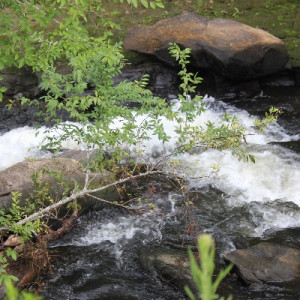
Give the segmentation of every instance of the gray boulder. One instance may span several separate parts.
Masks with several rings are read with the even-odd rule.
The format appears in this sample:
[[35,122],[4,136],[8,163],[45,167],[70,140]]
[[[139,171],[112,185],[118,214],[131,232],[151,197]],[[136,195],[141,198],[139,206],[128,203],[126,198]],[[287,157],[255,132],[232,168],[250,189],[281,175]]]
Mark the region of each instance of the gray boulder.
[[[12,192],[21,192],[20,203],[21,207],[25,205],[25,200],[37,189],[37,185],[34,182],[33,177],[38,178],[38,184],[49,187],[50,196],[55,200],[60,200],[66,188],[62,183],[63,181],[71,189],[75,187],[83,187],[85,179],[85,175],[83,167],[77,160],[66,158],[50,158],[48,159],[40,159],[21,162],[0,172],[0,208],[4,208],[6,211],[12,204]],[[109,182],[113,180],[112,174],[109,172],[102,172],[104,173],[91,174],[92,182],[91,187],[95,188],[101,183]],[[118,192],[114,189],[108,189],[96,195],[99,197],[114,201],[119,199]],[[61,174],[61,176],[55,176],[55,174]]]
[[173,18],[164,19],[151,26],[138,25],[129,32],[124,41],[125,48],[139,52],[154,55],[161,60],[174,65],[174,61],[170,56],[167,49],[170,42],[175,42],[183,47],[192,49],[192,62],[195,67],[202,69],[208,69],[217,73],[229,79],[242,80],[268,75],[285,69],[289,59],[285,45],[282,41],[265,31],[245,25],[235,21],[226,19],[208,19],[200,16],[194,13],[186,12]]

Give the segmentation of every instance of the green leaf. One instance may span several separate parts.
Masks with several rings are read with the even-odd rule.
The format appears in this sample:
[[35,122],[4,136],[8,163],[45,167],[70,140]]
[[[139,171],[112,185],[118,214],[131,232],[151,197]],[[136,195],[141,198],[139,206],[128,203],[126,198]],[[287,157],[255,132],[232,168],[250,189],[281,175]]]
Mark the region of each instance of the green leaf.
[[156,9],[156,3],[152,1],[150,1],[150,6],[152,9]]
[[158,1],[156,1],[156,6],[160,8],[164,8],[164,6],[162,2]]
[[255,164],[256,160],[255,162],[255,156],[250,154],[247,156],[250,158],[251,162]]
[[191,300],[196,300],[196,298],[194,294],[193,294],[191,290],[188,286],[184,286],[184,289],[186,293],[190,299]]
[[150,7],[149,6],[148,1],[146,0],[140,0],[142,5],[146,8]]
[[17,252],[9,247],[9,248],[6,249],[6,255],[10,257],[14,260],[18,259],[17,258]]

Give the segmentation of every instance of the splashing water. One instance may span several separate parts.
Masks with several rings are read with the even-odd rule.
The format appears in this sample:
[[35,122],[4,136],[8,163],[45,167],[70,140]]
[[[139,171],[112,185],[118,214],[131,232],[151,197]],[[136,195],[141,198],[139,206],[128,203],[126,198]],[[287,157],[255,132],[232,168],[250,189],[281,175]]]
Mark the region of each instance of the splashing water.
[[[300,161],[299,154],[278,145],[270,144],[272,142],[286,142],[299,140],[300,135],[296,133],[290,136],[278,123],[273,123],[264,133],[258,132],[247,137],[249,152],[255,155],[256,164],[239,162],[229,151],[216,151],[210,150],[197,154],[183,154],[178,157],[179,161],[177,171],[186,175],[191,189],[200,189],[207,185],[211,185],[223,192],[225,196],[224,200],[232,207],[242,206],[253,202],[266,203],[276,201],[291,202],[300,207]],[[49,153],[38,151],[37,147],[41,146],[44,136],[44,128],[39,129],[39,135],[35,136],[37,131],[29,127],[23,127],[6,133],[0,137],[0,171],[28,157],[35,157],[50,156]],[[207,107],[206,111],[194,121],[198,124],[204,124],[209,121],[220,123],[225,112],[236,115],[249,132],[254,133],[254,125],[255,117],[250,115],[245,111],[241,110],[210,97],[205,97],[204,101]],[[172,138],[167,142],[163,143],[153,135],[149,141],[145,141],[137,147],[145,150],[144,154],[153,160],[163,154],[171,153],[176,146],[175,123],[162,118],[167,133]],[[268,228],[277,227],[300,226],[299,214],[289,215],[277,213],[272,219],[266,212],[261,218],[260,228],[253,234],[262,235]],[[85,147],[71,141],[67,141],[63,148],[80,149]],[[114,224],[106,224],[106,229],[113,238]],[[212,171],[212,167],[215,163],[219,166],[220,170],[216,175]],[[114,127],[121,126],[120,120],[116,120]],[[136,120],[137,125],[142,122],[142,116]],[[288,217],[289,222],[285,221]],[[191,179],[196,177],[200,179]]]

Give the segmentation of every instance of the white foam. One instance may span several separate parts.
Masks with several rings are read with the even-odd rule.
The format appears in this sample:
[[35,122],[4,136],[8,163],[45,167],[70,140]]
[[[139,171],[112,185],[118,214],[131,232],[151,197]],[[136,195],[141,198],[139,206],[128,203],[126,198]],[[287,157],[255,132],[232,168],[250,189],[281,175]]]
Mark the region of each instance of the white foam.
[[99,245],[99,247],[108,247],[114,254],[119,264],[122,264],[122,255],[125,248],[132,239],[137,237],[141,243],[145,245],[154,241],[160,241],[162,237],[161,230],[163,219],[160,218],[152,220],[150,215],[145,214],[142,216],[133,216],[119,217],[115,218],[111,221],[106,221],[95,224],[94,223],[87,227],[85,231],[78,237],[72,240],[70,244],[78,246]]
[[[283,199],[293,202],[300,206],[300,194],[299,190],[300,174],[300,163],[295,160],[291,165],[290,157],[286,158],[275,154],[270,151],[266,150],[260,153],[258,152],[254,153],[256,160],[255,164],[241,162],[228,151],[220,152],[212,151],[208,151],[196,156],[183,156],[181,164],[184,168],[179,169],[190,177],[200,177],[197,180],[191,180],[190,186],[200,188],[206,184],[212,184],[230,196],[228,200],[231,205],[240,205],[246,202],[258,201],[263,202],[272,200]],[[211,165],[216,162],[221,170],[216,174],[203,179],[201,177],[210,175]]]
[[[46,140],[45,139],[47,135],[54,137],[62,134],[62,129],[52,129],[49,134],[44,131],[49,130],[44,127],[37,129],[27,126],[14,129],[0,136],[0,171],[5,169],[11,166],[28,158],[33,158],[50,157],[51,153],[48,151],[41,151],[41,147],[45,144]],[[81,150],[85,150],[85,145],[79,143],[70,139],[66,139],[62,144],[62,148],[66,149]],[[80,127],[80,125],[75,123],[69,122],[64,123],[67,124],[72,124]]]
[[125,217],[120,217],[108,222],[102,223],[97,226],[88,229],[88,232],[83,235],[75,244],[78,245],[83,245],[100,244],[107,241],[113,244],[121,244],[133,238],[136,234],[141,233],[146,236],[150,239],[161,239],[161,233],[159,227],[159,222],[154,222],[147,218],[141,218],[138,216],[129,216]]
[[0,171],[11,166],[16,163],[23,161],[26,157],[39,157],[47,154],[40,151],[39,148],[42,144],[43,138],[44,138],[43,134],[36,135],[38,130],[30,127],[27,126],[15,129],[14,129],[0,136]]

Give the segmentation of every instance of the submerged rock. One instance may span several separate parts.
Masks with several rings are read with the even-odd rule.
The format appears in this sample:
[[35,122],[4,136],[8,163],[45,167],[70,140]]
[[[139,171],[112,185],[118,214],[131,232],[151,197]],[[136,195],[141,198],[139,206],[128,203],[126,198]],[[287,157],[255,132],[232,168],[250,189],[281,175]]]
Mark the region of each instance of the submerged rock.
[[170,285],[174,285],[178,287],[183,291],[185,285],[192,287],[194,286],[189,266],[189,259],[186,251],[173,250],[169,249],[157,248],[149,249],[145,250],[141,252],[140,259],[141,263],[146,270],[151,272],[155,271],[161,277],[165,280],[167,280]]
[[192,62],[197,68],[204,69],[209,69],[216,72],[227,78],[239,80],[243,80],[268,75],[285,69],[289,59],[287,51],[283,42],[266,31],[251,27],[232,20],[222,19],[208,19],[200,16],[194,13],[186,12],[178,16],[162,20],[151,26],[147,26],[139,25],[130,31],[124,41],[124,46],[128,49],[143,53],[154,55],[161,60],[174,65],[174,61],[170,56],[167,49],[170,42],[175,42],[183,47],[187,47],[192,49]]
[[247,284],[275,282],[279,283],[291,281],[296,279],[300,281],[300,250],[294,249],[286,246],[265,242],[263,242],[247,249],[240,249],[230,253],[226,254],[224,258],[235,265],[240,276]]

